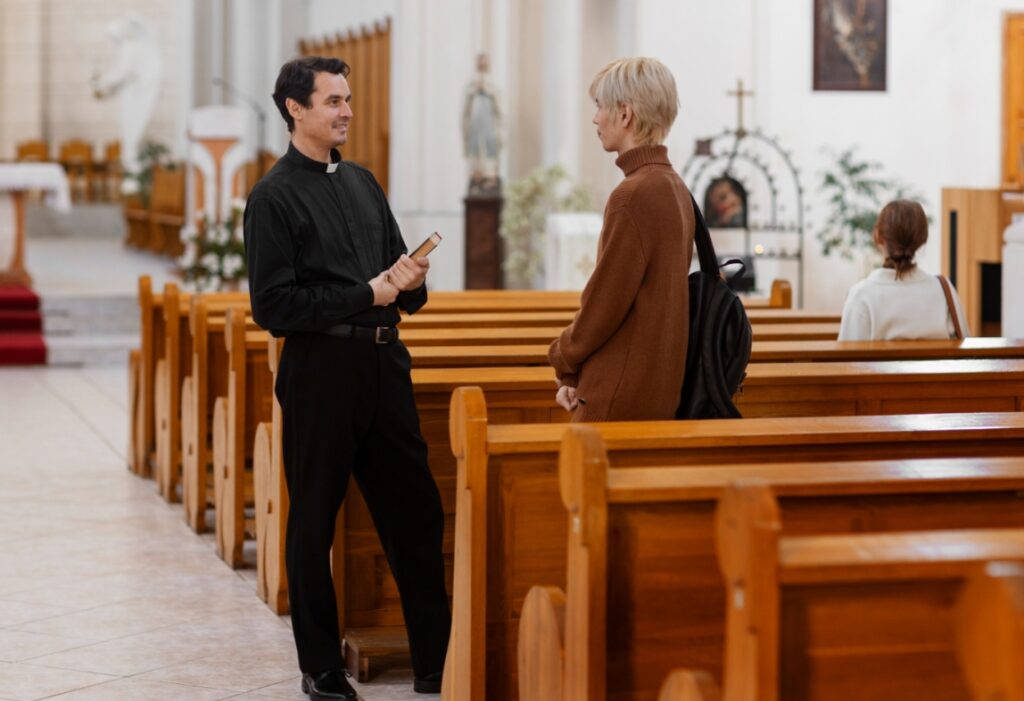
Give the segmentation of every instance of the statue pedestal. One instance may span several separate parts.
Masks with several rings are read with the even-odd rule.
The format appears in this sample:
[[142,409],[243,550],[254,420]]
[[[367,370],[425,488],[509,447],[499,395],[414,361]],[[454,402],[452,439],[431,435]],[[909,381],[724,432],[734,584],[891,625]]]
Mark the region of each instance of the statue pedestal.
[[481,195],[465,197],[465,289],[502,289],[504,285],[502,266],[503,258],[503,248],[499,233],[500,215],[504,199],[499,195]]

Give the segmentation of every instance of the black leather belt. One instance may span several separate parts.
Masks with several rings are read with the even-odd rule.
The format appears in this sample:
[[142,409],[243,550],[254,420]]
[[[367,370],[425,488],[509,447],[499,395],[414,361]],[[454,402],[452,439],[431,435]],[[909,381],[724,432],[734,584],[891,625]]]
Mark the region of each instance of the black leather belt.
[[323,331],[328,335],[372,341],[377,344],[393,344],[399,340],[399,330],[395,327],[368,327],[345,324],[338,324]]

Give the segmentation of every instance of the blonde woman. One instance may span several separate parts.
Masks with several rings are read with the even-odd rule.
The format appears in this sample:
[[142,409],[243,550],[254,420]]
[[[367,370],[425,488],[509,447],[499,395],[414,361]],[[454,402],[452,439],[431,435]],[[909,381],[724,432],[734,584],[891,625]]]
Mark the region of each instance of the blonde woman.
[[589,90],[597,108],[593,119],[603,150],[617,154],[616,163],[625,177],[608,198],[598,249],[596,267],[583,292],[581,308],[570,326],[551,345],[548,356],[560,384],[555,399],[578,421],[673,419],[679,403],[687,349],[689,308],[688,279],[695,227],[693,207],[688,189],[673,168],[663,142],[677,115],[678,99],[674,78],[666,66],[652,58],[628,58],[614,61],[596,75]]

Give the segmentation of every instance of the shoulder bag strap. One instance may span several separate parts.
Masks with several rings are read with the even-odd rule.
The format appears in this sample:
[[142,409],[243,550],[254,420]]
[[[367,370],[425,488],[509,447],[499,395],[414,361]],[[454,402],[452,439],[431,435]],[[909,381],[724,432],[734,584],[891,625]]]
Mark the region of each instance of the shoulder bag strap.
[[936,275],[939,281],[944,293],[949,314],[954,326],[955,333],[958,340],[963,340],[964,337],[952,295],[948,280],[942,275]]

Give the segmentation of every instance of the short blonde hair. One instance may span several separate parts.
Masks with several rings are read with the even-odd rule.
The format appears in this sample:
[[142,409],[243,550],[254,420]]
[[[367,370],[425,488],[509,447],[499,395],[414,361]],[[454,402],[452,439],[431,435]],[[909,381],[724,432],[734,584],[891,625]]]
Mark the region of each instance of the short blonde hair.
[[678,96],[674,77],[668,68],[656,59],[643,57],[621,58],[609,64],[596,75],[589,89],[589,94],[602,108],[613,109],[623,104],[631,105],[635,121],[635,135],[639,143],[645,145],[662,144],[676,118],[678,110]]

